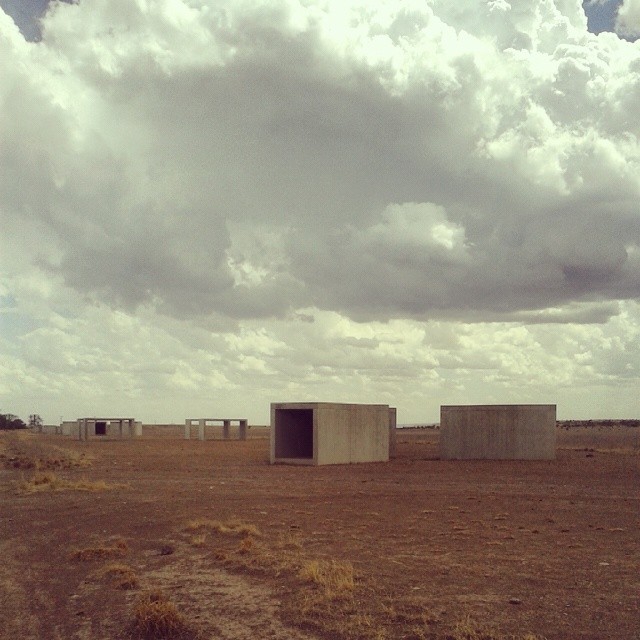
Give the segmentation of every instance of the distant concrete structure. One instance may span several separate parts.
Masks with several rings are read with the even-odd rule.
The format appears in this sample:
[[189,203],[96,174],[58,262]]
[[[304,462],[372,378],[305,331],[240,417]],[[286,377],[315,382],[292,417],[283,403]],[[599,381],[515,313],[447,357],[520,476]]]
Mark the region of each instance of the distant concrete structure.
[[62,435],[62,430],[61,426],[57,425],[46,425],[42,424],[37,427],[35,432],[38,433],[54,435]]
[[229,440],[230,436],[232,423],[237,423],[238,429],[238,440],[246,440],[247,436],[248,423],[248,419],[228,418],[198,418],[194,419],[185,419],[184,439],[190,439],[192,427],[196,426],[198,429],[198,440],[205,441],[205,430],[207,426],[211,427],[222,426],[223,436],[223,440]]
[[556,405],[487,405],[441,406],[440,441],[440,458],[445,459],[508,459],[517,460],[554,459],[556,454]]
[[61,427],[62,435],[67,436],[77,436],[78,432],[78,420],[72,421],[65,421],[61,422]]
[[137,422],[134,418],[101,418],[92,417],[88,418],[78,418],[77,423],[78,440],[87,440],[91,437],[108,436],[112,436],[116,434],[123,439],[126,430],[131,438],[141,435],[142,430],[141,423]]
[[388,461],[390,440],[390,410],[388,405],[345,404],[320,402],[302,403],[271,403],[271,410],[270,459],[272,464],[322,465]]

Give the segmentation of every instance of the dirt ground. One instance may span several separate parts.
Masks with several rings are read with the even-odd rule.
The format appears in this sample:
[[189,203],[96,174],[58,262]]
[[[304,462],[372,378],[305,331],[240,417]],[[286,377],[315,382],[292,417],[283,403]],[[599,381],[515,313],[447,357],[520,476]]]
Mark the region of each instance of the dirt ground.
[[[401,430],[398,439],[398,457],[388,463],[319,467],[270,466],[268,431],[252,427],[248,441],[182,440],[180,428],[146,428],[140,440],[93,439],[86,443],[55,435],[0,434],[0,639],[110,640],[131,637],[132,611],[141,594],[162,590],[201,638],[232,640],[451,638],[639,639],[640,635],[640,428],[594,426],[558,430],[558,453],[555,461],[439,461],[437,431],[429,429]],[[354,582],[325,582],[317,576],[345,569],[353,568]],[[126,569],[135,579],[126,585],[116,579]]]

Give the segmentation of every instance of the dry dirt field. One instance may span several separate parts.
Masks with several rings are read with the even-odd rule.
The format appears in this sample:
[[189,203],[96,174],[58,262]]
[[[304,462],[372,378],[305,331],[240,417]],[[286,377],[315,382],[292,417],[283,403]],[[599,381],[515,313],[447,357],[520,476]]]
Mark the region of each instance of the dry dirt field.
[[110,640],[140,637],[163,637],[235,640],[447,638],[452,639],[640,639],[640,428],[595,425],[558,430],[558,458],[552,462],[439,461],[436,430],[404,430],[399,433],[398,457],[389,463],[323,467],[269,466],[267,430],[252,427],[247,442],[181,440],[181,429],[148,429],[137,441],[101,439],[79,442],[62,436],[3,433],[0,440],[0,639]]

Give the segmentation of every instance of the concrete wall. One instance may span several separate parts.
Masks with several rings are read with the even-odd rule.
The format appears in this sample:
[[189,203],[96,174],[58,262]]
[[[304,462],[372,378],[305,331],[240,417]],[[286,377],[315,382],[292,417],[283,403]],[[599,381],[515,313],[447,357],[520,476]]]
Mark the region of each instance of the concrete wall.
[[556,405],[469,405],[467,406],[441,406],[440,445],[440,458],[445,459],[555,459],[556,439]]
[[72,421],[63,421],[61,424],[62,431],[62,435],[69,436],[73,436],[78,437],[78,423],[76,419]]
[[390,406],[389,411],[389,458],[392,459],[397,457],[397,409]]
[[41,425],[40,429],[37,432],[45,434],[54,435],[62,435],[62,427],[58,425]]
[[363,462],[389,461],[389,426],[390,415],[388,405],[369,405],[326,403],[272,403],[271,408],[271,463],[307,464],[314,465],[341,464]]

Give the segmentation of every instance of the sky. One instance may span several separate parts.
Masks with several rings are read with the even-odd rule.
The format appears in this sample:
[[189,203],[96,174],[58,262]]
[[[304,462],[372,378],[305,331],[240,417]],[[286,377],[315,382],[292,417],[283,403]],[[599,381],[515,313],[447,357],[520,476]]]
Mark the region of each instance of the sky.
[[328,401],[389,404],[398,408],[398,423],[436,422],[441,404],[553,403],[561,419],[640,417],[640,0],[582,3],[572,0],[235,0],[96,0],[74,3],[2,0],[0,14],[0,410],[23,417],[38,412],[47,424],[84,416],[131,417],[147,422],[178,422],[197,417],[245,417],[255,424],[268,424],[270,402]]

